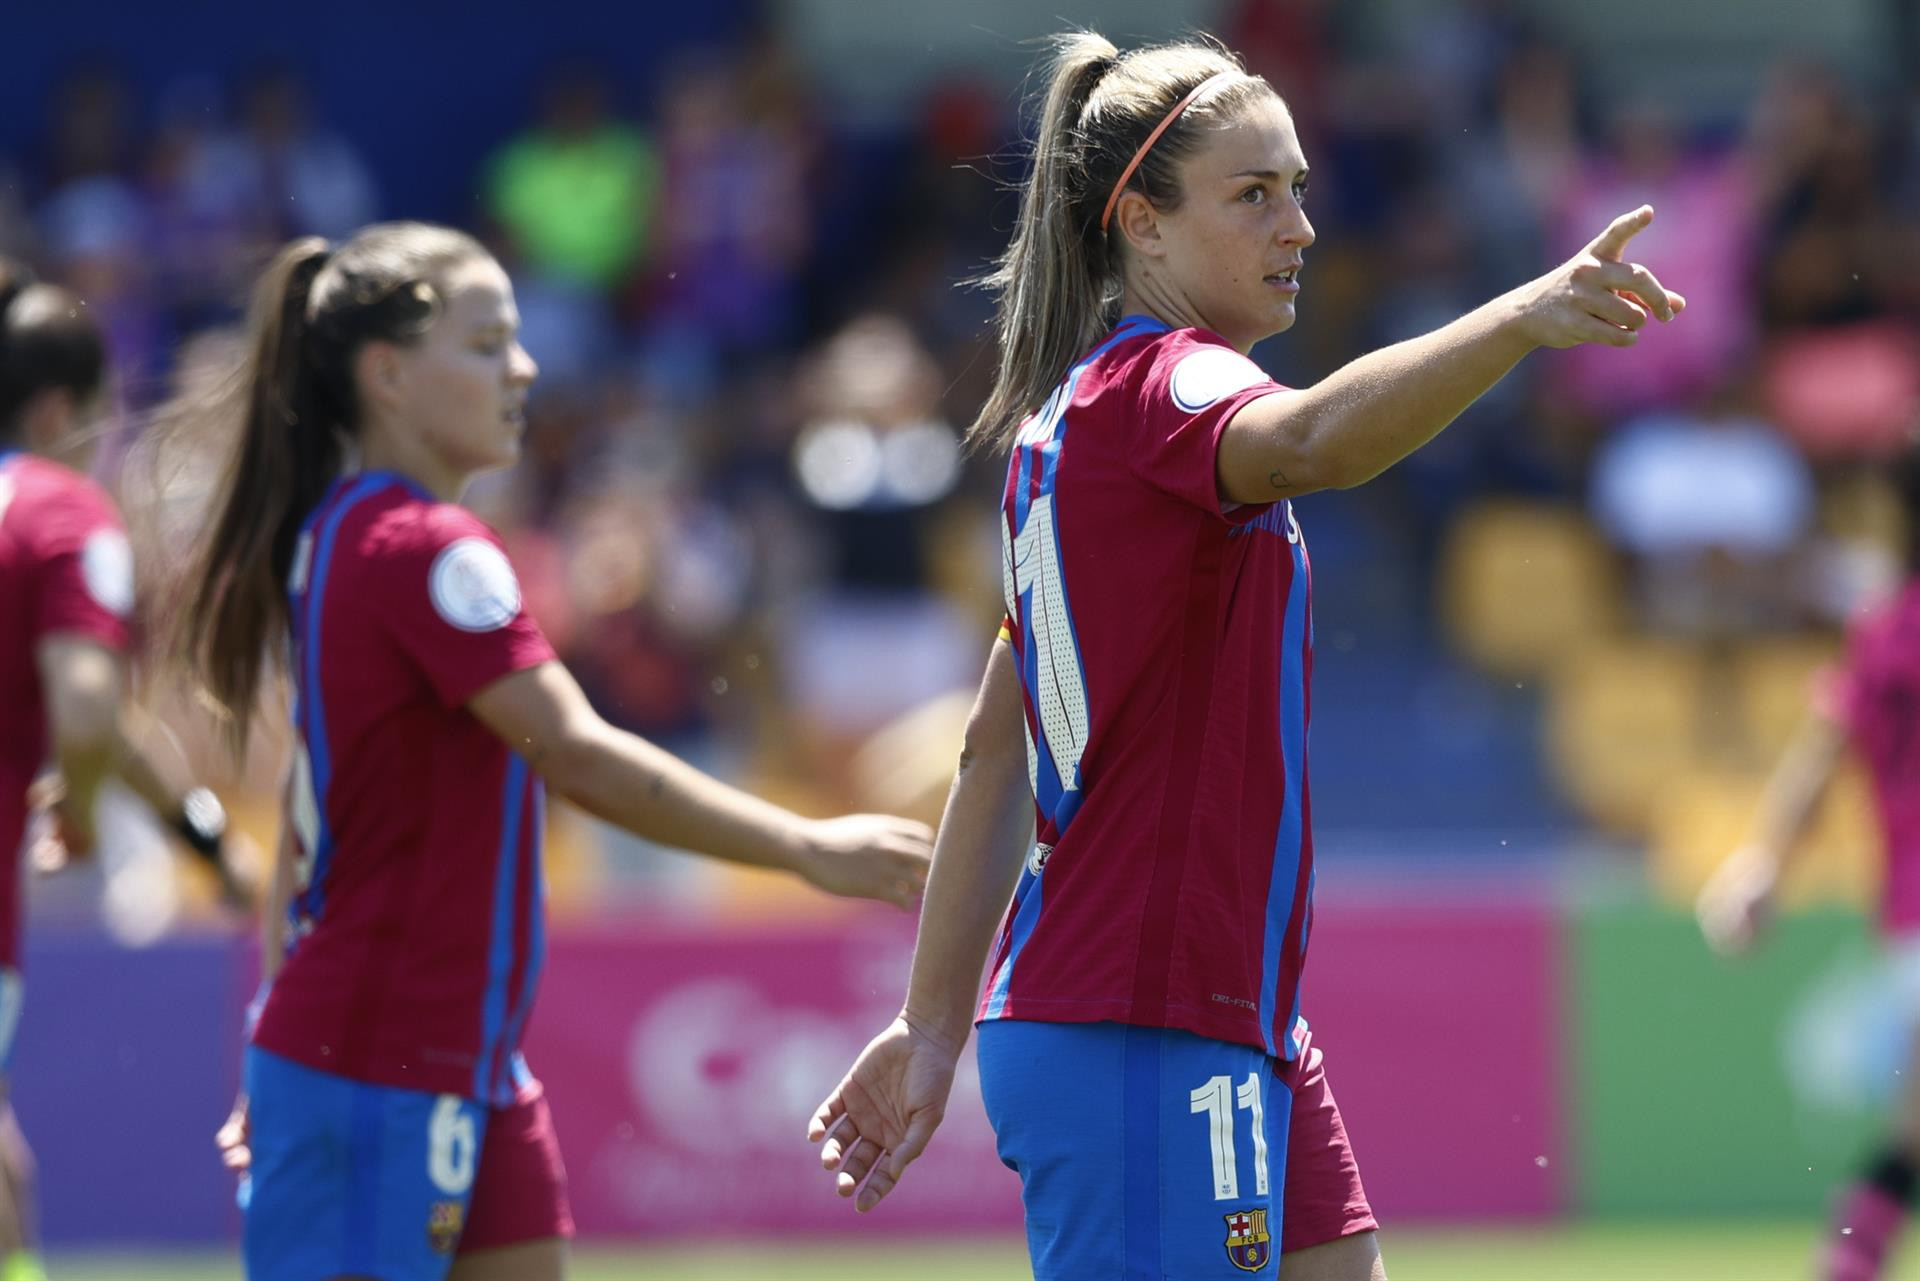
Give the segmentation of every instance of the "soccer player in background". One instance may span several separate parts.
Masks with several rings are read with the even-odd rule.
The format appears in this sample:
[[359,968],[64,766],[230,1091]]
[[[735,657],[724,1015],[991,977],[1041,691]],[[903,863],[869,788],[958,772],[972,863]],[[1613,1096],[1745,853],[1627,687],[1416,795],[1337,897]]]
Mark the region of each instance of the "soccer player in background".
[[[1365,356],[1302,391],[1277,386],[1246,355],[1256,342],[1293,325],[1302,258],[1315,236],[1304,209],[1308,169],[1287,108],[1273,88],[1212,43],[1181,43],[1120,51],[1096,34],[1059,37],[1014,237],[996,273],[1000,371],[970,437],[1011,453],[1003,510],[1007,623],[990,656],[942,823],[904,1008],[821,1105],[809,1128],[840,1191],[868,1210],[893,1188],[942,1119],[958,1056],[976,1021],[981,1086],[1002,1159],[1021,1175],[1031,1258],[1038,1279],[1230,1277],[1281,1268],[1288,1281],[1384,1279],[1370,1207],[1297,992],[1311,924],[1313,873],[1307,758],[1311,632],[1310,568],[1292,498],[1364,482],[1423,444],[1534,348],[1595,342],[1630,347],[1650,315],[1666,322],[1685,302],[1621,253],[1653,211],[1625,213],[1571,260],[1432,333]],[[975,1007],[991,940],[990,981]]]
[[812,822],[726,786],[599,718],[529,616],[498,536],[457,502],[471,477],[517,460],[535,364],[520,344],[512,288],[500,265],[469,235],[433,225],[370,226],[336,248],[313,238],[286,247],[260,281],[249,323],[248,362],[227,403],[207,406],[197,425],[231,433],[226,479],[189,588],[184,649],[241,740],[266,667],[283,659],[293,687],[296,744],[273,892],[267,990],[246,1058],[244,1120],[223,1131],[232,1165],[248,1166],[244,1259],[251,1280],[554,1281],[563,1276],[571,1216],[547,1104],[520,1051],[544,956],[543,785],[643,837],[727,860],[789,871],[828,891],[912,906],[924,882],[930,834],[922,824],[870,815]]
[[[113,501],[97,484],[56,460],[69,455],[103,381],[104,351],[101,336],[81,301],[64,288],[32,282],[25,270],[0,258],[0,1281],[30,1281],[43,1275],[33,1252],[32,1159],[6,1097],[6,1080],[22,1009],[20,856],[33,811],[44,809],[47,829],[34,850],[34,862],[46,869],[93,852],[96,799],[102,783],[116,774],[219,874],[228,901],[241,901],[245,887],[225,860],[224,815],[210,791],[173,789],[122,729],[135,587],[132,553]],[[59,773],[35,780],[50,756]]]
[[1898,593],[1855,625],[1843,658],[1825,674],[1801,731],[1783,754],[1762,797],[1753,838],[1721,866],[1699,896],[1698,916],[1707,941],[1724,954],[1737,954],[1753,946],[1773,917],[1779,881],[1801,850],[1817,810],[1849,749],[1867,766],[1884,839],[1885,871],[1879,917],[1885,945],[1885,965],[1900,1007],[1885,1013],[1910,1041],[1897,1098],[1882,1145],[1837,1201],[1820,1275],[1823,1281],[1877,1281],[1920,1191],[1920,973],[1920,443],[1918,439],[1895,470],[1904,506],[1907,545],[1904,582]]

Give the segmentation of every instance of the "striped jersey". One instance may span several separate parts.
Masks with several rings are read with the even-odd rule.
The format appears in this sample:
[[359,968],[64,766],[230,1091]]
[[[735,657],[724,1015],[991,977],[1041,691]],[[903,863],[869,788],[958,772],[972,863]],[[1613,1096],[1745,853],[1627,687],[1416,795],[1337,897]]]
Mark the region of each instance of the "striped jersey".
[[296,736],[290,818],[297,870],[288,915],[288,954],[268,995],[254,1037],[256,1045],[309,1066],[370,1083],[465,1096],[497,1107],[512,1102],[532,1081],[519,1050],[536,991],[545,951],[545,892],[541,857],[544,793],[538,777],[465,707],[469,699],[508,674],[552,660],[554,653],[522,605],[519,586],[498,537],[472,514],[390,473],[367,473],[338,481],[305,523],[290,575],[290,650]]
[[1307,759],[1312,624],[1308,552],[1290,502],[1223,508],[1216,481],[1215,451],[1226,424],[1247,403],[1283,389],[1215,334],[1131,316],[1079,363],[1018,434],[1003,499],[1004,593],[1025,707],[1037,838],[994,948],[979,1017],[1068,1022],[1110,1021],[1177,1028],[1291,1059],[1297,1054],[1298,990],[1311,923],[1313,874]]
[[24,453],[0,450],[0,966],[18,966],[21,887],[17,866],[27,819],[26,792],[50,752],[45,702],[37,654],[41,643],[53,636],[94,642],[120,654],[130,646],[129,621],[135,599],[132,555],[117,511],[107,494],[87,477],[53,462]]

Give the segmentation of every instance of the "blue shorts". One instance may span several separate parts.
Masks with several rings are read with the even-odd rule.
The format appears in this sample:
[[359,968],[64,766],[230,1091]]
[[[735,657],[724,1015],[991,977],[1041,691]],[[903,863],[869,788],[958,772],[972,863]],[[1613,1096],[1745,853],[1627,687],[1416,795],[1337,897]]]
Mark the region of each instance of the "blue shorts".
[[1265,1052],[1173,1030],[1107,1023],[1055,1024],[1005,1020],[980,1025],[978,1051],[982,1092],[1003,1161],[1021,1175],[1029,1246],[1036,1281],[1097,1277],[1128,1281],[1277,1276],[1292,1093]]
[[444,1281],[465,1226],[490,1110],[463,1097],[372,1085],[309,1068],[255,1047],[247,1051],[245,1073],[250,1112],[252,1167],[242,1195],[245,1214],[243,1253],[248,1281],[318,1281],[343,1275],[388,1281]]

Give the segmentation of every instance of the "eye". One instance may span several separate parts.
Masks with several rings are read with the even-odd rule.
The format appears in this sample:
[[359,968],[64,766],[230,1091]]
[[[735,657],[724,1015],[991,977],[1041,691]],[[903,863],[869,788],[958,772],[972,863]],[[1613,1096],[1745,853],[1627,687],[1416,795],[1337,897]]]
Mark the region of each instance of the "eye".
[[1239,196],[1239,201],[1252,205],[1264,204],[1266,200],[1266,191],[1264,186],[1256,184],[1242,191]]
[[1308,192],[1308,182],[1304,178],[1293,183],[1292,193],[1296,203],[1305,204]]

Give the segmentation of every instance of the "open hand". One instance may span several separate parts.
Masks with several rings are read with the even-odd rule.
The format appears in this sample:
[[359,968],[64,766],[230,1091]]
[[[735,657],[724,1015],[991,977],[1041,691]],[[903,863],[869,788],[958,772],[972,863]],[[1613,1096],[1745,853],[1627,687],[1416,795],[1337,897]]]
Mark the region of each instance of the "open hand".
[[907,1167],[920,1156],[942,1119],[952,1084],[960,1047],[909,1021],[903,1014],[868,1044],[841,1082],[818,1108],[809,1126],[809,1142],[822,1143],[821,1166],[836,1174],[836,1190],[841,1197],[858,1196],[854,1206],[861,1213],[872,1209],[895,1187]]
[[1741,850],[1722,864],[1699,894],[1696,904],[1696,916],[1703,934],[1710,946],[1723,955],[1737,955],[1750,949],[1770,925],[1774,911],[1778,876],[1775,861],[1750,848]]

